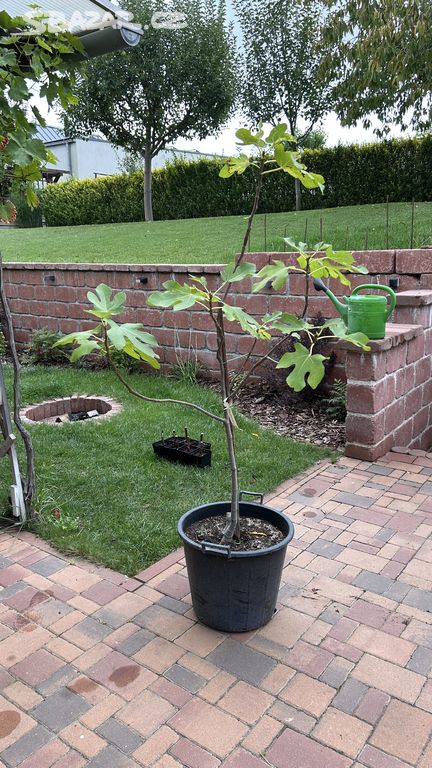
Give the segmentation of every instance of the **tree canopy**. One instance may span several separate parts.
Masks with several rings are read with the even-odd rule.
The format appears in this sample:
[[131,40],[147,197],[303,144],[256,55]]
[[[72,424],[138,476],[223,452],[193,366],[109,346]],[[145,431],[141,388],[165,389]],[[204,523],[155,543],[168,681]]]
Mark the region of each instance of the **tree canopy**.
[[[242,109],[254,126],[261,121],[273,124],[281,119],[286,119],[291,134],[295,135],[300,147],[330,108],[330,87],[322,66],[322,49],[318,45],[325,4],[320,0],[232,0],[242,29],[244,44],[241,93],[240,98]],[[300,186],[297,182],[296,187],[298,209],[300,206]]]
[[160,9],[159,0],[126,0],[124,6],[133,13],[136,21],[141,22],[145,30],[140,46],[125,53],[121,52],[95,60],[89,63],[76,91],[79,101],[77,105],[67,111],[65,122],[67,131],[73,135],[86,136],[98,129],[111,143],[145,158],[145,212],[147,221],[153,219],[151,194],[151,161],[164,147],[180,138],[203,138],[218,131],[230,115],[235,95],[235,46],[232,34],[226,25],[225,4],[219,0],[178,0],[175,11],[186,16],[187,25],[177,29],[170,29],[152,26],[151,19]]
[[52,156],[41,141],[34,137],[36,124],[45,125],[44,119],[36,107],[30,104],[34,91],[35,82],[39,84],[40,94],[50,105],[58,99],[65,108],[75,100],[72,91],[78,64],[72,62],[73,55],[83,50],[78,40],[67,31],[54,31],[46,24],[44,29],[44,14],[34,16],[37,28],[27,19],[12,17],[5,11],[0,11],[0,220],[6,222],[14,220],[15,208],[8,198],[11,187],[15,185],[24,189],[29,205],[37,205],[37,199],[33,187],[34,182],[42,179],[42,167]]
[[430,128],[432,117],[432,3],[428,0],[333,0],[325,0],[328,7],[328,13],[324,33],[324,40],[328,48],[324,61],[324,67],[331,70],[335,85],[333,92],[336,110],[343,124],[352,125],[361,119],[365,127],[370,127],[372,113],[376,115],[382,124],[377,133],[385,133],[390,123],[395,123],[404,129],[411,125],[417,132]]

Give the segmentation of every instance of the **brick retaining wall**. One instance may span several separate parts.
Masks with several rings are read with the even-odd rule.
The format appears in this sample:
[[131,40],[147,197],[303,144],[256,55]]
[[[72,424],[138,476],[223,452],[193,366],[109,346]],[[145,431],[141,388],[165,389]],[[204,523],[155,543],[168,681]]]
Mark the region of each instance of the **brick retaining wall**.
[[[432,350],[432,298],[432,293],[427,290],[432,288],[432,250],[357,252],[356,263],[366,265],[369,276],[352,275],[352,286],[365,282],[388,284],[391,277],[399,277],[399,291],[405,292],[405,300],[400,295],[394,320],[409,327],[394,329],[384,342],[374,342],[370,356],[338,346],[339,364],[336,375],[342,377],[345,352],[347,356],[348,401],[349,413],[347,424],[348,454],[374,459],[399,443],[410,448],[429,448],[432,441],[430,405],[432,391],[429,355]],[[184,281],[189,273],[206,276],[210,286],[216,285],[222,265],[136,265],[6,263],[4,273],[6,291],[10,301],[18,343],[28,341],[32,330],[46,327],[66,333],[87,328],[93,324],[85,312],[87,291],[103,281],[113,288],[127,291],[127,309],[122,320],[140,322],[156,336],[161,346],[162,370],[175,363],[177,355],[186,356],[191,346],[196,349],[199,360],[210,376],[216,371],[215,338],[211,322],[206,313],[196,309],[178,312],[147,307],[148,292],[160,289],[167,279]],[[234,284],[233,301],[254,315],[283,310],[293,313],[302,312],[305,281],[302,276],[291,274],[285,291],[278,292],[269,289],[258,295],[252,295],[250,279]],[[238,328],[227,335],[227,345],[234,367],[242,365],[242,357],[248,352],[253,341]],[[337,316],[335,309],[329,300],[311,286],[310,315]],[[274,258],[294,264],[295,254],[259,253],[246,256],[260,268]],[[331,288],[341,296],[345,291],[331,280]]]

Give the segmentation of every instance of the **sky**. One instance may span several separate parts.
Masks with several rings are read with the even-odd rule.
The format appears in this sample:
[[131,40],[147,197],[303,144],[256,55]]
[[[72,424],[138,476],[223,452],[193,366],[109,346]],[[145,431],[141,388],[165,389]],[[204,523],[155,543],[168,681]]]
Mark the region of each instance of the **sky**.
[[[247,124],[241,115],[235,115],[218,135],[200,141],[195,139],[190,140],[180,139],[176,142],[176,147],[180,149],[191,149],[213,154],[224,155],[235,154],[237,150],[235,132],[239,128]],[[372,127],[366,131],[360,123],[350,128],[342,127],[335,113],[330,113],[324,119],[321,126],[327,136],[326,145],[333,146],[340,144],[346,144],[372,142],[377,140]],[[60,125],[59,120],[55,112],[48,112],[44,104],[36,100],[49,125]],[[227,6],[227,18],[234,23],[237,38],[241,37],[240,30],[236,21],[232,4],[232,0],[226,0]],[[395,127],[390,132],[390,137],[401,136],[401,131]]]

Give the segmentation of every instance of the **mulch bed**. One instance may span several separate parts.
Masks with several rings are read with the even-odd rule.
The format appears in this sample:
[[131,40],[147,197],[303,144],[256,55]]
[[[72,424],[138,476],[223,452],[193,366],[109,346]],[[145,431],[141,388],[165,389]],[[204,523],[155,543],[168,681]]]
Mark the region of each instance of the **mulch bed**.
[[345,445],[345,424],[330,418],[326,412],[325,395],[309,392],[305,394],[298,394],[268,382],[262,381],[245,386],[239,394],[239,399],[236,403],[238,410],[244,414],[254,418],[258,423],[280,435],[322,446],[339,449],[343,449]]

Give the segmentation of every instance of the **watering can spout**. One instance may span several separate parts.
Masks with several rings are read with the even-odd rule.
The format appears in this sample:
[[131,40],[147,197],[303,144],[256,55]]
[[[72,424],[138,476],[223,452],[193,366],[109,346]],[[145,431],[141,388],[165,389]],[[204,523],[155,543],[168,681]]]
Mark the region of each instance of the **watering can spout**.
[[348,324],[348,305],[340,301],[324,283],[320,278],[315,278],[313,282],[314,282],[314,286],[317,291],[324,291],[328,297],[332,302],[341,316],[345,323]]

